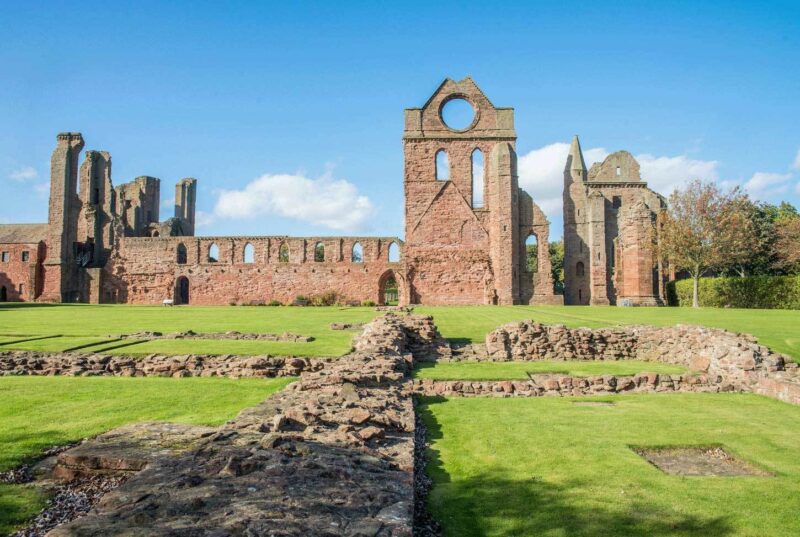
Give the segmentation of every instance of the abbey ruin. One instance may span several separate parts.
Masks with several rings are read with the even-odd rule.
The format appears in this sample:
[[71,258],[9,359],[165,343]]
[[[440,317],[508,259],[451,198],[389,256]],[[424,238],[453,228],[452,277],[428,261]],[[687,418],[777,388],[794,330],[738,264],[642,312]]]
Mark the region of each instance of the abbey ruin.
[[[518,187],[514,109],[495,107],[469,77],[457,82],[447,78],[421,108],[405,109],[404,152],[405,237],[379,237],[195,236],[196,178],[181,179],[175,187],[174,217],[159,222],[160,179],[144,176],[115,187],[111,177],[111,156],[105,151],[85,151],[82,164],[78,162],[85,143],[80,133],[59,133],[51,161],[50,203],[47,224],[0,224],[0,301],[70,302],[160,304],[166,300],[177,304],[290,303],[297,298],[332,291],[348,302],[386,302],[387,288],[396,289],[399,304],[604,304],[653,305],[663,303],[665,271],[655,258],[656,216],[665,206],[664,199],[642,183],[638,164],[628,152],[617,152],[587,171],[577,137],[573,141],[564,174],[564,296],[555,294],[549,252],[549,221],[528,193]],[[471,123],[462,129],[450,128],[441,113],[449,102],[465,100],[475,112]],[[536,237],[537,267],[527,266],[526,240]]]

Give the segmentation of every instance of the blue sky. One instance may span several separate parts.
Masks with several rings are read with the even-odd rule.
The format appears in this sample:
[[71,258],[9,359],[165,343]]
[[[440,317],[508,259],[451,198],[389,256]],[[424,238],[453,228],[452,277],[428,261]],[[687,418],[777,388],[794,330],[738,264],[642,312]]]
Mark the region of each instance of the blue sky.
[[82,131],[88,148],[111,151],[115,185],[146,174],[162,179],[162,215],[168,217],[174,182],[189,175],[199,179],[200,234],[402,234],[402,108],[421,106],[443,79],[472,76],[496,106],[515,107],[521,183],[546,210],[553,224],[552,236],[560,236],[561,171],[571,135],[579,134],[589,162],[621,148],[639,157],[646,180],[664,193],[694,177],[747,186],[754,197],[774,202],[785,198],[800,207],[800,2],[543,2],[362,3],[238,2],[3,2],[0,9],[0,189],[0,222],[45,221],[49,157],[59,131]]

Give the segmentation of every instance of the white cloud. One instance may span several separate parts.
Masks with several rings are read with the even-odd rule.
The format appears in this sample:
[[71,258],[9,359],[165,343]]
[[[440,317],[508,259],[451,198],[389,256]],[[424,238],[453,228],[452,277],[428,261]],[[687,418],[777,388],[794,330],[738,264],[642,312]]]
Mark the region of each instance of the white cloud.
[[789,182],[792,176],[790,173],[784,174],[764,172],[757,172],[745,183],[744,187],[751,196],[758,198],[766,197],[787,192],[790,187]]
[[640,164],[642,179],[647,182],[649,187],[662,194],[668,196],[675,189],[683,186],[690,181],[696,179],[707,181],[717,182],[719,178],[718,171],[719,161],[711,161],[692,159],[684,155],[680,155],[672,157],[664,156],[658,157],[644,153],[635,157]]
[[[550,218],[560,216],[562,208],[563,172],[569,150],[570,144],[558,142],[531,151],[519,157],[518,165],[519,183],[533,197],[535,201]],[[649,154],[641,154],[635,157],[640,164],[643,181],[647,181],[649,186],[661,194],[668,195],[675,189],[694,179],[718,181],[718,162],[692,159],[684,155],[672,156],[656,156]],[[588,169],[594,162],[601,162],[610,154],[604,147],[584,149],[584,159]]]
[[[569,150],[571,144],[558,142],[528,152],[518,158],[518,173],[520,186],[529,193],[544,212],[551,218],[561,213],[562,206],[563,174]],[[602,161],[608,153],[604,148],[591,148],[583,152],[588,168],[594,161]]]
[[41,196],[49,196],[50,190],[50,182],[46,182],[42,183],[39,183],[33,186],[35,193]]
[[799,180],[795,187],[795,189],[796,193],[800,195],[800,182]]
[[252,218],[261,215],[272,215],[287,217],[337,230],[355,231],[364,229],[368,220],[373,216],[375,210],[370,200],[365,196],[359,194],[356,186],[345,180],[335,180],[329,172],[319,178],[311,179],[301,174],[266,174],[252,181],[241,190],[221,191],[213,213],[216,217],[231,219]]
[[24,182],[36,179],[38,176],[38,172],[32,167],[28,166],[24,166],[13,171],[9,174],[9,178],[15,181],[20,182]]
[[195,227],[206,227],[212,225],[216,220],[213,214],[198,210],[195,214]]
[[798,151],[792,166],[792,168],[796,170],[800,170],[800,149],[798,149]]

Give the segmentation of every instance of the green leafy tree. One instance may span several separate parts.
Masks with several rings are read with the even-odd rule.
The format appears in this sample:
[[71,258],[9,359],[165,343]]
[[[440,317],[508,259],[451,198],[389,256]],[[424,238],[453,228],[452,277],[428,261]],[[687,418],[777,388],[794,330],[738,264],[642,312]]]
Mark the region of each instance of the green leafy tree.
[[724,270],[742,263],[748,258],[752,244],[755,240],[754,227],[746,209],[747,198],[738,187],[724,192],[713,183],[696,180],[689,183],[684,190],[675,190],[670,197],[668,208],[662,215],[661,253],[678,269],[687,271],[693,280],[693,307],[699,307],[698,294],[700,277],[710,270]]
[[549,249],[554,287],[555,294],[563,294],[564,284],[564,247],[563,240],[553,242],[549,243]]

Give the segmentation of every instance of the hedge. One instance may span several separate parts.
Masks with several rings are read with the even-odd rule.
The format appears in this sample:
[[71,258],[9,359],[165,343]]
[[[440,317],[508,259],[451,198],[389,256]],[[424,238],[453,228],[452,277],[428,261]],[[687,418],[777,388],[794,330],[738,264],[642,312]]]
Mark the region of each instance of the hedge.
[[[757,308],[772,309],[800,309],[800,275],[790,276],[727,277],[700,278],[698,296],[700,306],[709,307]],[[667,302],[672,306],[692,307],[693,283],[691,278],[667,283]]]

